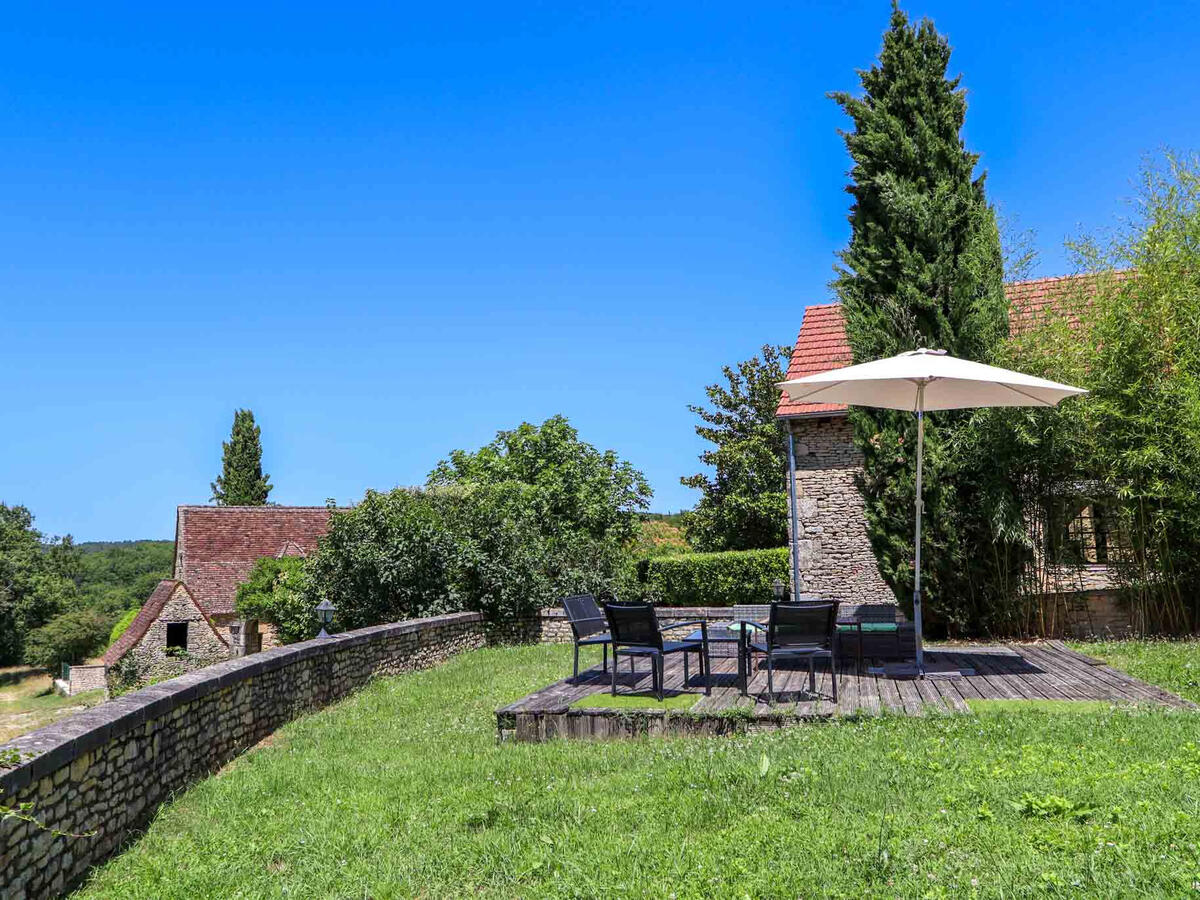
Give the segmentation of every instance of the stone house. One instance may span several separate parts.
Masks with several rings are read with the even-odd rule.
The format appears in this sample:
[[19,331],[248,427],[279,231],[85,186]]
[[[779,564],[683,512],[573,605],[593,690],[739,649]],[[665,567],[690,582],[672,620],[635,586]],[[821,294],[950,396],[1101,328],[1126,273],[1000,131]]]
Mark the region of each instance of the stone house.
[[132,623],[103,656],[111,685],[116,677],[129,684],[174,675],[230,657],[251,653],[277,645],[273,626],[240,620],[234,608],[237,587],[249,574],[256,562],[263,557],[305,556],[314,550],[328,527],[330,508],[269,506],[247,507],[181,506],[177,509],[176,552],[172,579],[162,581]]
[[[789,535],[803,590],[845,602],[896,602],[895,596],[882,579],[867,533],[864,504],[854,480],[862,468],[862,457],[853,440],[844,405],[825,403],[793,403],[783,392],[776,416],[785,423],[794,462],[790,490],[794,490],[794,516],[789,512]],[[1106,548],[1118,538],[1105,530],[1103,509],[1083,499],[1067,507],[1061,521],[1044,527],[1064,529],[1063,538],[1079,550],[1075,564],[1052,570],[1050,590],[1062,612],[1047,629],[1054,634],[1124,633],[1130,629],[1129,611],[1120,603],[1106,564]],[[792,379],[850,365],[852,358],[839,303],[807,306],[786,377]],[[1015,334],[1072,293],[1089,288],[1085,275],[1017,282],[1005,286],[1010,303],[1010,328]]]
[[183,582],[174,580],[162,580],[131,624],[107,650],[103,659],[110,685],[116,683],[133,684],[168,677],[225,659],[231,655],[229,642],[217,630],[212,621]]

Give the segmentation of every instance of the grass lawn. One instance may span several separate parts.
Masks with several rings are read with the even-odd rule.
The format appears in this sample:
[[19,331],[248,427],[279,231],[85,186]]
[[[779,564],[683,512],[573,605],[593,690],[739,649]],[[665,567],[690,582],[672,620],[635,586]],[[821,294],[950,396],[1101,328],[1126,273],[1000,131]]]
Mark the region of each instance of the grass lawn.
[[1200,640],[1183,641],[1145,640],[1141,641],[1123,641],[1076,643],[1071,645],[1079,652],[1105,660],[1109,665],[1127,672],[1145,681],[1158,684],[1195,703],[1200,703]]
[[[1097,708],[1076,714],[993,709],[986,715],[914,719],[891,717],[809,725],[756,736],[496,745],[493,709],[569,672],[570,650],[561,646],[535,646],[468,653],[435,670],[378,681],[350,700],[286,726],[264,745],[164,807],[143,837],[97,872],[79,896],[98,898],[557,896],[845,896],[913,897],[1194,896],[1200,880],[1200,715]],[[1153,644],[1143,651],[1173,690],[1191,651],[1178,644]]]
[[51,677],[42,670],[23,667],[0,668],[0,745],[18,736],[46,726],[67,715],[87,708],[103,701],[103,691],[86,692],[70,697],[64,697],[53,692]]

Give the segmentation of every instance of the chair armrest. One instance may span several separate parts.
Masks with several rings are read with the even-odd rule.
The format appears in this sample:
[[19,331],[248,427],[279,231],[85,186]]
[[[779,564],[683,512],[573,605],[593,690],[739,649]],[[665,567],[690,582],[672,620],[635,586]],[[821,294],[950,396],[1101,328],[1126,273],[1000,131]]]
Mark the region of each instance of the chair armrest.
[[666,625],[660,627],[660,632],[664,632],[673,629],[687,627],[694,627],[698,626],[707,628],[707,620],[689,620],[691,621],[677,622]]
[[767,631],[767,626],[760,622],[752,620],[741,619],[736,621],[743,626],[747,626],[756,630]]

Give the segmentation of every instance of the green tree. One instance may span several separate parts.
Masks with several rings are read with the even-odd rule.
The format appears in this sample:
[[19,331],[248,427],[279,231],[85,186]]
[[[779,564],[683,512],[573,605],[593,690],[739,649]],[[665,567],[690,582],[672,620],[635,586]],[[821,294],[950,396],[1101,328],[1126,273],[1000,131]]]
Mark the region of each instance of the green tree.
[[651,493],[642,473],[610,451],[601,452],[581,440],[565,418],[556,416],[539,426],[525,423],[477,451],[455,451],[432,472],[426,488],[370,492],[352,510],[335,512],[318,552],[306,561],[304,595],[308,610],[325,597],[338,606],[337,622],[347,628],[456,610],[480,610],[490,622],[508,622],[581,590],[609,596],[634,585],[628,547],[639,532],[639,510],[647,505]]
[[1200,418],[1200,217],[1200,157],[1170,155],[1145,167],[1128,224],[1102,241],[1087,239],[1069,245],[1086,277],[1077,280],[1038,321],[1002,345],[1002,365],[1087,388],[1089,393],[1052,409],[998,409],[978,411],[961,437],[966,452],[988,459],[991,476],[983,496],[987,515],[1007,528],[1022,551],[1021,577],[1010,604],[990,611],[999,627],[1022,632],[1042,630],[1062,612],[1055,584],[1080,556],[1065,524],[1084,503],[1103,511],[1105,564],[1124,588],[1136,626],[1149,631],[1192,632],[1200,625]]
[[309,603],[305,595],[305,559],[300,557],[267,557],[258,560],[245,580],[236,588],[235,609],[241,618],[268,622],[276,626],[280,640],[287,643],[308,639],[317,635],[318,623],[314,603]]
[[21,662],[26,635],[47,622],[77,598],[76,583],[61,573],[63,569],[70,570],[71,549],[55,554],[60,541],[48,540],[33,525],[33,517],[26,507],[0,504],[0,665],[10,665]]
[[24,651],[24,660],[27,664],[39,667],[56,674],[62,664],[78,664],[104,649],[106,637],[113,625],[113,617],[92,608],[85,607],[70,610],[56,616],[27,635]]
[[786,346],[763,345],[760,355],[722,369],[726,384],[717,383],[705,387],[711,408],[690,404],[689,409],[703,421],[695,427],[696,434],[714,446],[702,453],[699,459],[713,470],[711,475],[700,473],[680,479],[683,485],[700,490],[702,496],[687,522],[688,540],[700,551],[714,551],[775,548],[787,544],[786,437],[775,416],[780,394],[778,383],[784,379],[790,351]]
[[[986,361],[1007,333],[1007,303],[1003,289],[1003,257],[995,215],[985,196],[984,175],[974,175],[978,157],[965,148],[961,135],[968,103],[958,77],[947,78],[951,47],[928,19],[914,25],[895,4],[877,63],[859,74],[865,95],[832,94],[855,125],[844,137],[851,159],[851,240],[841,256],[833,286],[841,300],[854,362],[863,362],[923,346],[943,349],[958,357]],[[981,462],[955,456],[953,430],[969,413],[942,413],[928,416],[926,433],[924,538],[929,564],[924,573],[929,610],[952,623],[966,621],[979,601],[971,593],[978,581],[967,574],[992,536],[972,497]],[[884,578],[901,598],[909,598],[912,584],[915,416],[855,406],[850,412],[856,441],[866,458],[859,488],[865,499],[869,534]]]
[[262,470],[262,450],[259,427],[255,423],[253,411],[240,409],[235,411],[230,440],[223,443],[222,474],[211,484],[213,501],[222,506],[254,506],[265,505],[272,486]]
[[537,513],[549,523],[556,523],[565,529],[583,531],[595,537],[612,537],[626,542],[634,540],[639,532],[638,512],[648,507],[652,492],[643,474],[611,450],[601,451],[580,439],[566,417],[557,414],[538,426],[524,422],[515,430],[499,432],[494,441],[475,452],[456,450],[432,471],[427,482],[432,487],[445,485],[519,483],[538,488],[530,499],[538,504]]

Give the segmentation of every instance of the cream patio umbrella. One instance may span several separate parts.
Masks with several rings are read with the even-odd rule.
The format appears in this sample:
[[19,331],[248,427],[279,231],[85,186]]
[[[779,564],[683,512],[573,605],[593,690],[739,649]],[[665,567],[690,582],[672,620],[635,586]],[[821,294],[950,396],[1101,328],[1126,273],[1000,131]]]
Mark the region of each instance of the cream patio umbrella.
[[921,599],[921,561],[922,479],[924,416],[925,411],[979,407],[1053,406],[1066,397],[1087,393],[1082,389],[1008,370],[950,356],[943,350],[918,349],[887,358],[837,369],[783,382],[779,385],[793,402],[837,403],[914,411],[918,417],[918,431],[915,512],[916,516],[914,590],[913,594],[917,670],[924,675]]

